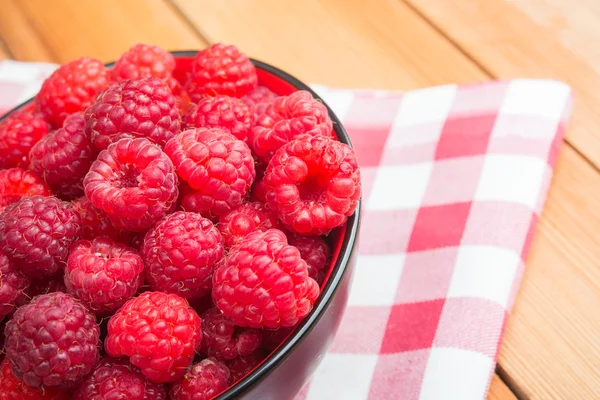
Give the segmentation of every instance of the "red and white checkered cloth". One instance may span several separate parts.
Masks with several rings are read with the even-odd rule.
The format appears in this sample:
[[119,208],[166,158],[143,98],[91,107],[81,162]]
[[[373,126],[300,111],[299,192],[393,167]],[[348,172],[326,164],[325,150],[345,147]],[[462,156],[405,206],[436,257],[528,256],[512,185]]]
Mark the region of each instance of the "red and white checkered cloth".
[[[396,92],[341,90],[315,86],[316,90],[333,109],[343,122],[356,148],[362,167],[364,210],[358,260],[349,302],[339,333],[312,380],[299,395],[298,399],[482,400],[486,397],[506,321],[517,292],[529,247],[547,192],[571,107],[571,90],[564,83],[546,80],[515,80],[462,86],[449,85],[402,93]],[[0,109],[9,107],[35,93],[42,78],[54,69],[51,64],[0,63]]]

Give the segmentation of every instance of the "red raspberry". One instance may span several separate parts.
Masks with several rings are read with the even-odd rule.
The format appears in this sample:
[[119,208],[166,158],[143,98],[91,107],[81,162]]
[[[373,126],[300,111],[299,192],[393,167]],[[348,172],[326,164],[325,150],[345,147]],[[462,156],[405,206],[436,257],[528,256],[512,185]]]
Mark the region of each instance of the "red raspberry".
[[46,196],[50,196],[51,192],[47,185],[34,173],[18,168],[10,168],[12,169],[0,170],[0,212],[4,211],[7,206],[18,201],[21,197],[29,197],[37,195]]
[[249,142],[255,153],[261,161],[268,161],[280,147],[304,134],[315,136],[332,136],[332,122],[324,105],[320,102],[314,99],[310,93],[305,91],[297,91],[288,96],[280,96],[271,103],[262,115],[258,116],[254,127],[249,135]]
[[91,241],[81,240],[72,245],[65,272],[65,283],[69,293],[80,299],[91,311],[99,315],[105,315],[121,307],[128,299],[134,295],[143,283],[143,277],[144,263],[137,251],[122,244],[116,243],[108,237],[98,237]]
[[54,197],[33,196],[35,197],[25,197],[7,207],[4,213],[0,214],[0,250],[18,267],[28,276],[34,278],[52,275],[66,264],[70,245],[79,237],[81,230],[81,223],[79,215],[70,208],[69,203],[61,201]]
[[83,180],[98,152],[92,145],[88,137],[84,132],[84,120],[83,113],[77,113],[69,116],[65,119],[63,127],[48,134],[34,145],[30,153],[30,169],[43,178],[55,194],[67,199],[71,199],[83,195]]
[[14,266],[6,256],[0,253],[0,322],[8,315],[10,315],[15,308],[25,303],[27,299],[27,292],[31,283],[30,279]]
[[155,77],[165,81],[169,80],[175,67],[175,60],[173,55],[159,47],[138,43],[122,54],[116,62],[111,72],[111,76],[114,81],[121,81],[133,79]]
[[129,356],[131,363],[141,369],[142,373],[151,380],[158,383],[173,382],[181,378],[192,361],[202,339],[201,324],[200,318],[184,299],[176,295],[159,292],[146,292],[137,297],[129,300],[111,318],[108,325],[108,333],[105,343],[105,349],[112,357]]
[[180,118],[174,96],[168,86],[158,78],[142,78],[116,83],[112,85],[98,95],[95,101],[85,112],[85,131],[98,149],[105,149],[111,144],[123,138],[140,137],[146,138],[161,146],[169,139],[180,132]]
[[28,386],[14,375],[11,369],[10,363],[5,359],[0,365],[0,400],[66,400],[68,399],[67,395],[56,388],[32,388]]
[[226,364],[230,371],[231,375],[231,382],[234,383],[242,379],[253,370],[264,360],[265,356],[260,350],[248,356],[241,356],[227,362]]
[[257,77],[255,67],[246,55],[242,53],[234,46],[217,43],[204,50],[198,52],[192,64],[192,72],[186,85],[186,89],[195,104],[204,95],[214,96],[220,94],[239,98],[257,86]]
[[49,123],[55,127],[61,127],[65,118],[69,115],[86,110],[93,102],[97,94],[109,84],[109,72],[102,62],[96,59],[85,57],[65,64],[57,69],[52,75],[45,80],[36,98],[39,109]]
[[32,279],[30,287],[28,293],[28,297],[31,299],[39,295],[57,292],[61,292],[66,293],[67,291],[64,281],[64,274],[62,270],[60,272],[52,276],[39,279]]
[[269,206],[278,213],[279,218],[289,230],[305,235],[321,235],[329,233],[332,229],[345,223],[348,217],[355,211],[361,194],[360,183],[360,173],[356,156],[354,150],[345,144],[323,136],[304,136],[287,144],[280,149],[269,163],[264,180]]
[[166,400],[167,396],[166,391],[164,386],[150,381],[137,370],[132,367],[127,363],[109,358],[104,358],[92,373],[82,384],[74,394],[73,400],[94,400],[117,399],[140,400]]
[[57,292],[36,297],[28,304],[19,308],[6,326],[6,355],[16,376],[30,386],[38,389],[42,385],[49,387],[54,386],[71,387],[77,384],[97,365],[99,358],[99,343],[100,331],[94,315],[88,312],[80,301],[67,294]]
[[203,335],[201,349],[201,353],[209,357],[214,357],[220,360],[230,360],[239,356],[246,356],[251,354],[261,347],[262,339],[262,335],[260,330],[249,328],[236,327],[231,319],[223,315],[217,307],[213,307],[201,315]]
[[285,327],[287,328],[271,329],[262,329],[262,336],[263,340],[262,343],[262,347],[269,352],[274,350],[288,337],[295,327]]
[[222,95],[212,97],[204,97],[196,104],[189,107],[183,118],[185,125],[187,129],[204,127],[211,128],[215,127],[229,130],[236,138],[247,142],[249,132],[254,124],[254,118],[248,107],[239,99]]
[[170,140],[165,147],[165,151],[173,162],[181,179],[189,184],[192,189],[196,191],[194,209],[186,208],[186,210],[199,212],[211,219],[215,219],[243,203],[246,196],[255,177],[254,162],[251,152],[247,144],[220,128],[197,128],[187,130]]
[[258,201],[266,204],[266,190],[264,186],[264,177],[266,170],[266,165],[258,163],[255,167],[256,171],[256,177],[252,185],[250,199],[254,201]]
[[33,112],[20,110],[12,113],[0,122],[0,168],[10,168],[17,167],[26,168],[29,164],[29,151],[49,130],[49,125],[42,117],[34,114]]
[[301,257],[307,262],[309,276],[314,279],[320,284],[322,284],[326,274],[331,254],[331,251],[329,246],[323,238],[319,236],[303,236],[293,233],[288,234],[288,243],[299,250]]
[[268,88],[263,86],[257,86],[257,87],[242,97],[241,100],[247,105],[251,112],[258,116],[264,113],[266,109],[278,96]]
[[233,248],[214,273],[212,297],[216,306],[237,325],[258,328],[268,327],[273,329],[292,326],[305,317],[310,311],[319,293],[319,286],[308,274],[306,262],[301,258],[298,249],[288,244],[284,233],[276,229],[271,229],[264,232],[255,232],[246,236],[241,243]]
[[209,400],[214,398],[228,387],[230,379],[230,372],[226,365],[213,358],[206,358],[189,369],[181,380],[172,385],[170,392],[170,399],[175,400]]
[[178,197],[177,176],[172,162],[158,146],[143,138],[119,140],[100,153],[97,159],[92,165],[84,180],[85,194],[95,207],[104,211],[115,227],[122,228],[132,231],[143,231],[147,229],[166,214]]
[[82,224],[81,239],[92,240],[99,236],[107,236],[115,240],[125,244],[130,244],[133,239],[133,234],[122,229],[116,228],[110,221],[105,212],[97,208],[84,196],[80,198],[72,201],[72,208],[80,215]]
[[248,234],[257,231],[265,231],[272,228],[279,228],[279,222],[276,214],[272,212],[266,204],[258,202],[246,203],[236,208],[224,215],[220,217],[217,227],[222,234],[226,247],[230,248],[239,243]]
[[177,294],[185,298],[198,298],[210,293],[212,286],[212,276],[216,263],[222,258],[224,251],[223,240],[220,234],[211,221],[198,214],[186,212],[177,212],[163,218],[145,236],[141,251],[146,267],[146,273],[147,281],[154,290]]

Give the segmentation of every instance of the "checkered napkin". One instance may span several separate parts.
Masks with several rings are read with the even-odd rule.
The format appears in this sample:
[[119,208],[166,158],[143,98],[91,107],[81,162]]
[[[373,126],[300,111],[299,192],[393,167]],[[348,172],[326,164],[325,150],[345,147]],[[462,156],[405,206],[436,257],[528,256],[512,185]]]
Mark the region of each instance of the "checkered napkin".
[[[316,90],[342,120],[355,145],[362,168],[364,210],[356,270],[348,306],[338,334],[311,381],[296,398],[312,400],[339,399],[413,400],[485,400],[507,318],[515,298],[536,224],[543,206],[571,106],[571,88],[559,82],[546,80],[514,80],[463,86],[449,85],[402,93],[397,92],[342,90],[315,86]],[[0,109],[7,108],[35,93],[42,78],[54,68],[50,64],[0,63]]]

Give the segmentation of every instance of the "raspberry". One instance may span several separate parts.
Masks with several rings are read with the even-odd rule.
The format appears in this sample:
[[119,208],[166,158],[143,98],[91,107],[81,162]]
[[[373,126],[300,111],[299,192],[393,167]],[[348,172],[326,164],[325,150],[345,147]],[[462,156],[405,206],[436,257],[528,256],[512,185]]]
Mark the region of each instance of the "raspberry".
[[12,113],[0,122],[0,168],[12,168],[17,167],[26,168],[29,164],[29,151],[42,137],[48,133],[49,129],[48,123],[41,117],[29,111],[20,110]]
[[141,78],[117,83],[112,85],[98,95],[95,101],[85,112],[85,131],[97,148],[102,150],[122,138],[144,137],[161,146],[169,139],[180,132],[180,119],[175,99],[168,86],[158,78]]
[[72,245],[65,272],[65,283],[69,293],[80,299],[91,311],[99,315],[104,315],[119,308],[131,297],[135,294],[143,282],[143,274],[144,266],[142,258],[136,251],[122,244],[116,243],[108,237],[98,237],[91,241],[81,240]]
[[267,162],[280,147],[304,134],[315,136],[332,136],[332,122],[324,105],[320,102],[314,99],[310,93],[305,91],[297,91],[288,96],[282,96],[275,99],[266,109],[264,113],[257,117],[255,125],[249,135],[249,141],[250,145],[260,160]]
[[108,358],[104,358],[92,373],[82,384],[74,394],[73,400],[93,400],[116,399],[141,400],[166,400],[167,396],[164,386],[150,381],[138,371],[126,363]]
[[0,212],[4,211],[7,206],[18,201],[21,197],[29,197],[37,195],[46,196],[50,196],[51,192],[47,185],[34,173],[18,168],[10,168],[12,169],[0,170]]
[[122,229],[116,228],[110,221],[105,212],[93,206],[93,204],[84,196],[71,202],[72,208],[80,215],[82,224],[81,239],[92,240],[99,236],[107,236],[115,240],[125,244],[130,244],[133,239],[133,234]]
[[0,322],[18,306],[25,303],[27,296],[27,292],[31,283],[29,278],[23,274],[20,270],[15,267],[6,256],[0,253]]
[[264,186],[264,175],[266,171],[266,165],[258,163],[255,167],[256,171],[256,177],[252,185],[250,199],[254,201],[258,201],[266,204],[266,190]]
[[192,64],[192,72],[186,85],[186,89],[195,104],[204,95],[214,96],[220,94],[239,98],[257,86],[257,77],[255,67],[246,55],[242,53],[234,46],[217,43],[204,50],[198,52]]
[[223,315],[217,307],[212,307],[201,315],[203,336],[201,347],[201,353],[209,357],[214,357],[220,360],[230,360],[241,355],[244,356],[250,355],[260,347],[262,342],[262,336],[261,331],[255,329],[236,327],[231,319]]
[[71,387],[77,384],[97,365],[99,358],[99,341],[100,331],[94,315],[88,312],[81,302],[67,294],[57,292],[36,297],[28,304],[19,308],[6,326],[6,355],[16,376],[30,386],[38,389],[42,385],[49,387],[54,386]]
[[[184,131],[166,144],[165,151],[174,163],[179,177],[195,190],[193,203],[188,202],[184,199],[182,205],[188,211],[200,212],[211,219],[215,219],[243,203],[246,196],[255,177],[254,162],[251,152],[247,144],[220,128],[196,128]],[[194,208],[188,208],[191,203]]]
[[301,257],[307,262],[309,276],[314,279],[320,284],[322,284],[326,273],[331,254],[331,251],[328,245],[322,237],[318,236],[301,236],[297,234],[290,233],[288,236],[288,240],[289,244],[295,247],[299,250]]
[[287,328],[271,329],[262,329],[262,348],[270,352],[277,348],[289,335],[294,329],[294,327],[285,327]]
[[0,365],[0,400],[66,400],[68,399],[67,395],[55,388],[32,388],[28,386],[14,375],[11,369],[10,363],[5,359]]
[[181,380],[172,385],[170,392],[170,399],[175,400],[209,400],[214,398],[228,387],[230,379],[230,372],[226,365],[213,358],[207,358],[192,366]]
[[57,69],[52,75],[45,80],[36,98],[39,109],[49,123],[55,127],[61,127],[65,118],[69,115],[86,110],[93,102],[97,94],[109,84],[109,72],[102,62],[96,59],[85,57],[66,64]]
[[284,233],[276,229],[271,229],[264,232],[255,232],[246,236],[241,243],[233,248],[214,273],[212,297],[215,304],[226,316],[231,318],[236,325],[257,328],[267,327],[272,329],[293,326],[308,314],[319,294],[319,286],[308,274],[306,262],[301,258],[298,249],[288,244]]
[[71,199],[83,195],[83,179],[97,155],[97,151],[92,145],[88,137],[83,131],[84,125],[83,113],[76,113],[67,117],[64,122],[63,127],[46,135],[32,147],[30,154],[30,169],[43,178],[45,182],[49,185],[55,194],[67,199]]
[[159,47],[138,43],[122,54],[116,62],[111,72],[111,76],[114,81],[121,81],[133,79],[155,77],[165,81],[169,80],[175,67],[175,60],[173,55]]
[[231,375],[231,382],[234,383],[240,380],[248,374],[253,370],[264,360],[265,356],[260,350],[248,356],[241,356],[227,362],[226,364],[230,371]]
[[251,112],[256,115],[260,115],[264,113],[266,109],[278,96],[266,87],[262,86],[258,86],[242,97],[241,100],[247,105]]
[[176,295],[159,292],[146,292],[137,297],[129,300],[111,318],[108,325],[108,333],[105,343],[105,349],[112,357],[129,356],[131,363],[141,369],[142,373],[151,380],[158,383],[173,382],[181,378],[192,361],[202,338],[200,318],[184,299]]
[[217,227],[222,234],[226,247],[230,248],[239,243],[246,235],[255,231],[265,231],[272,228],[279,228],[279,222],[276,214],[272,212],[266,204],[258,202],[246,203],[240,206],[226,214],[220,217]]
[[269,163],[264,180],[269,207],[278,213],[279,218],[289,230],[305,235],[321,235],[329,233],[332,229],[343,224],[356,209],[361,192],[360,187],[360,173],[356,156],[354,150],[345,144],[323,136],[304,136],[283,146],[275,155]]
[[162,150],[147,139],[138,138],[136,139],[122,139],[111,145],[105,150],[101,151],[97,159],[92,165],[84,180],[85,194],[95,207],[104,211],[115,227],[135,231],[143,231],[147,229],[166,214],[178,197],[177,176],[172,162]]
[[27,275],[32,278],[48,276],[53,274],[65,265],[70,245],[79,237],[81,229],[80,216],[70,208],[69,204],[54,197],[33,196],[35,197],[25,197],[7,207],[4,213],[0,214],[0,249],[9,259]]
[[146,267],[146,273],[147,281],[153,289],[170,293],[174,293],[185,298],[198,298],[210,293],[212,285],[212,274],[216,263],[222,258],[224,251],[223,240],[220,234],[211,221],[198,214],[186,212],[176,212],[159,221],[145,236],[141,251]]
[[183,118],[187,129],[205,127],[210,128],[214,127],[226,129],[238,139],[247,142],[248,134],[252,127],[254,122],[254,118],[248,107],[239,99],[227,96],[221,95],[219,96],[202,98],[198,103],[189,107]]

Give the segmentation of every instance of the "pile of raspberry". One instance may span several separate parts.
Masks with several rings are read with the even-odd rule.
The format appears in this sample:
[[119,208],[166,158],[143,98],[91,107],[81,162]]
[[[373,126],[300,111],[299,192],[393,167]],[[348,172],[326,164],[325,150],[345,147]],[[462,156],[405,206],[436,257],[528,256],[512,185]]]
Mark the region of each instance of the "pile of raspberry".
[[139,44],[126,51],[111,68],[92,58],[82,58],[59,67],[43,84],[33,103],[0,121],[0,347],[0,399],[211,399],[244,377],[278,346],[313,308],[331,265],[330,232],[343,225],[356,209],[360,194],[360,174],[354,150],[336,140],[326,107],[304,90],[283,97],[258,84],[255,66],[237,47],[216,44],[196,55],[189,71],[174,74],[176,63],[172,54],[155,46]]

